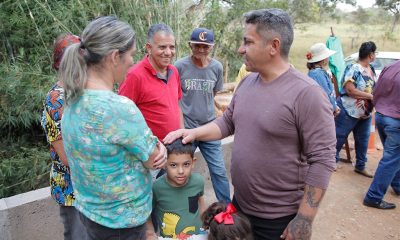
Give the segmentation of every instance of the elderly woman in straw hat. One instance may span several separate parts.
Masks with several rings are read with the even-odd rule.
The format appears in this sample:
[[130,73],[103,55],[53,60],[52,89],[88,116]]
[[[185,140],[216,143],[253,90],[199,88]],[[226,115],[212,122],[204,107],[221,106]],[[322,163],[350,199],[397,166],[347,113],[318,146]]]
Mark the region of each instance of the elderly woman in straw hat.
[[340,109],[337,105],[336,100],[336,96],[334,88],[329,75],[326,69],[328,65],[330,56],[336,53],[336,52],[328,49],[325,44],[321,43],[317,43],[312,45],[310,49],[306,56],[307,58],[307,68],[309,69],[308,76],[316,81],[323,89],[326,93],[332,105],[332,110],[335,117],[340,113]]

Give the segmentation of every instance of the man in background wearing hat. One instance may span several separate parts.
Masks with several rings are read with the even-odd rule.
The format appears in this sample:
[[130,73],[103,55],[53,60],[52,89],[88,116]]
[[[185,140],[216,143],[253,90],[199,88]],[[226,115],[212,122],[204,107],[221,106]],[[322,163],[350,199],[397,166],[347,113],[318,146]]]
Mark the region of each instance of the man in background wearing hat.
[[[214,45],[214,34],[211,30],[204,28],[196,28],[192,33],[189,43],[192,54],[178,60],[175,64],[179,72],[180,76],[183,96],[180,103],[184,118],[184,122],[185,128],[192,129],[208,123],[215,120],[214,95],[223,88],[223,67],[221,63],[213,58],[209,57]],[[220,140],[214,141],[194,141],[194,148],[198,147],[207,163],[216,197],[221,202],[230,202],[230,190],[223,157]]]

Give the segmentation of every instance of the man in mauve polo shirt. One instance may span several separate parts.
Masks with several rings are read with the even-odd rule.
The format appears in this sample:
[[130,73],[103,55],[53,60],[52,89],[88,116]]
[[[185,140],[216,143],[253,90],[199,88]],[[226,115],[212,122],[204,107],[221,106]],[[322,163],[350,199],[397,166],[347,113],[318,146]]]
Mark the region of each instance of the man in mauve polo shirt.
[[142,113],[146,122],[153,133],[156,136],[161,140],[165,137],[168,132],[183,128],[183,119],[179,104],[182,94],[178,70],[170,63],[175,54],[175,41],[174,34],[171,28],[164,24],[156,24],[151,26],[148,30],[146,48],[147,54],[139,63],[135,65],[129,70],[125,80],[121,85],[118,94],[128,97],[135,103]]
[[172,139],[183,136],[183,142],[195,140],[208,141],[222,138],[235,134],[232,150],[231,174],[234,191],[233,203],[237,209],[248,217],[252,226],[254,240],[304,239],[311,240],[312,224],[329,182],[330,177],[335,165],[336,142],[334,121],[327,96],[315,81],[291,67],[288,60],[289,52],[293,39],[293,28],[290,16],[280,9],[261,9],[245,13],[245,28],[243,42],[238,51],[243,56],[247,71],[252,72],[241,81],[225,114],[210,123],[194,129],[181,129],[168,134],[163,143],[169,143]]

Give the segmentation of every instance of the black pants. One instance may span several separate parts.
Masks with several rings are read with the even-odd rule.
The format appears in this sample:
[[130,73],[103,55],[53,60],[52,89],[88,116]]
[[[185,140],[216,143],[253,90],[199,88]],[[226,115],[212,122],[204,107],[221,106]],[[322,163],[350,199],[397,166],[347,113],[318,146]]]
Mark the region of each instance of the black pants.
[[146,240],[146,229],[145,224],[135,227],[131,228],[127,228],[115,229],[109,228],[94,222],[79,212],[79,214],[81,221],[85,227],[88,237],[87,239],[92,240]]
[[251,224],[254,238],[254,240],[280,240],[280,237],[285,229],[289,223],[296,215],[296,214],[274,219],[265,219],[250,215],[243,213],[240,208],[234,196],[232,202],[236,209],[243,214],[248,218]]
[[64,240],[73,240],[77,239],[82,240],[86,240],[87,238],[85,228],[83,224],[81,222],[79,214],[79,211],[74,208],[76,207],[70,206],[60,206],[60,215],[62,222],[64,226]]

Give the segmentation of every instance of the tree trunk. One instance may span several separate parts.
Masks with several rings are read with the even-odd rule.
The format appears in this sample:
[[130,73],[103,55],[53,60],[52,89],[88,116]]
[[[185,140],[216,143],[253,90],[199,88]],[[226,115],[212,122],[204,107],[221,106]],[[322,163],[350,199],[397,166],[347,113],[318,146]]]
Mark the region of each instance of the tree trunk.
[[397,24],[397,21],[398,23],[400,17],[400,13],[395,13],[394,16],[394,20],[392,24],[391,31],[391,33],[393,33]]

